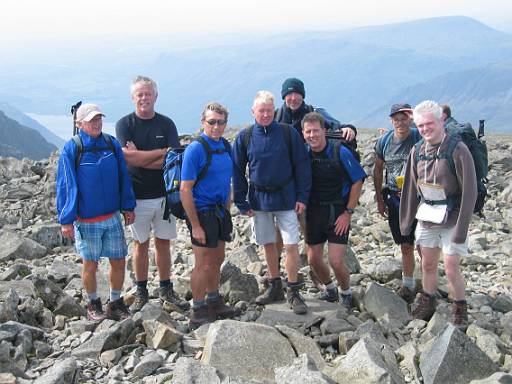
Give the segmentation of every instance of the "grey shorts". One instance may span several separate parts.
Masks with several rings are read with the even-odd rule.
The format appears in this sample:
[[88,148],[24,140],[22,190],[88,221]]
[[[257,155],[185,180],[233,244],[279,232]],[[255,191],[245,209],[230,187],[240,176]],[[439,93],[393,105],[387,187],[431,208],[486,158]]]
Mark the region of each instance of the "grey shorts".
[[276,211],[270,212],[254,211],[253,224],[253,232],[255,235],[256,244],[263,245],[276,242],[276,223],[285,245],[298,244],[300,236],[299,224],[295,210],[289,210],[287,211]]

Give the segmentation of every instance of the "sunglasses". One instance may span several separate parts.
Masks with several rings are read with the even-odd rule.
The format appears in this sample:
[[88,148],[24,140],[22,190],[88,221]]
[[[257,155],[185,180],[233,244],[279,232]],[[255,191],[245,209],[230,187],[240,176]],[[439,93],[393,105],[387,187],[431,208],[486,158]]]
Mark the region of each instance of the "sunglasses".
[[214,119],[206,120],[206,122],[211,126],[216,126],[214,125],[222,126],[226,124],[227,122],[227,120],[221,119],[216,120]]

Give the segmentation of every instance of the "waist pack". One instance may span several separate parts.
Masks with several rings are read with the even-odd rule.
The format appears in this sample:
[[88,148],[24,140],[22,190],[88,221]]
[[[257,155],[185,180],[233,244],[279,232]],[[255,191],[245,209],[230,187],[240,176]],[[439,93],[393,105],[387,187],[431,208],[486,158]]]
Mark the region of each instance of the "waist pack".
[[[488,173],[488,153],[485,141],[478,139],[470,123],[461,124],[457,123],[446,126],[446,132],[450,135],[446,153],[440,153],[437,158],[446,158],[448,162],[451,172],[456,175],[455,165],[453,159],[453,152],[459,141],[462,141],[468,148],[471,154],[475,168],[477,187],[477,199],[475,203],[474,212],[482,217],[482,211],[487,195],[487,189],[486,185],[488,181],[487,177]],[[415,159],[416,165],[419,160],[425,160],[435,158],[432,156],[419,155],[419,151],[424,139],[415,144],[415,150],[416,154]],[[454,207],[460,205],[460,196],[448,198],[448,205]]]
[[[163,175],[166,192],[166,202],[163,219],[168,221],[170,213],[178,219],[185,219],[186,215],[180,197],[180,191],[182,176],[182,172],[183,154],[186,147],[169,148],[166,155],[163,166]],[[202,137],[198,137],[196,140],[201,143],[207,155],[207,159],[206,163],[199,173],[195,181],[194,186],[205,177],[211,164],[213,154],[222,154],[226,152],[230,153],[230,146],[226,139],[221,138],[224,145],[224,149],[212,150],[207,141]]]

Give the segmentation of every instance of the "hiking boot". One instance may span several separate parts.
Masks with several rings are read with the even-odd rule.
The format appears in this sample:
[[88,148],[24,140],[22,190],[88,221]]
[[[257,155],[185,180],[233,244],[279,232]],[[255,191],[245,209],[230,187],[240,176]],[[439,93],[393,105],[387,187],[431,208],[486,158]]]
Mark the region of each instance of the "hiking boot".
[[218,296],[220,297],[216,300],[211,301],[207,300],[207,304],[211,318],[216,319],[222,319],[233,318],[235,315],[235,309],[228,305],[226,305],[224,300],[222,296]]
[[287,300],[291,309],[292,309],[295,314],[306,314],[308,309],[305,303],[304,298],[301,296],[297,287],[293,287],[295,288],[287,288]]
[[125,304],[122,297],[117,300],[113,301],[109,301],[106,306],[106,315],[109,319],[117,321],[121,321],[126,319],[131,316],[128,308]]
[[339,299],[340,303],[347,311],[351,311],[353,307],[353,298],[352,293],[348,293],[350,294],[340,294]]
[[436,297],[435,295],[429,295],[425,293],[422,293],[418,301],[418,305],[416,307],[412,312],[413,319],[420,319],[428,322],[435,312],[437,304]]
[[190,312],[189,325],[191,329],[196,329],[201,326],[201,325],[206,324],[214,320],[210,315],[210,311],[207,305],[203,306],[202,306],[197,309],[192,308]]
[[464,300],[463,302],[453,302],[452,307],[452,324],[456,327],[463,332],[465,332],[468,326],[467,304]]
[[411,304],[414,300],[416,295],[414,291],[404,285],[400,285],[402,286],[397,290],[396,294],[409,304]]
[[276,301],[284,301],[284,293],[281,279],[279,278],[277,279],[269,281],[269,285],[265,292],[261,295],[256,298],[255,302],[259,305],[266,305]]
[[131,313],[135,313],[141,310],[144,305],[149,302],[149,297],[148,290],[145,288],[137,287],[137,289],[135,293],[134,292],[135,299],[133,303],[130,308]]
[[338,291],[337,287],[334,288],[325,290],[320,294],[319,299],[321,300],[329,302],[336,302],[339,300]]
[[190,309],[190,303],[187,301],[180,298],[173,289],[172,284],[166,287],[159,287],[159,297],[161,302],[163,303],[167,301],[173,304],[183,311],[186,311]]
[[102,306],[100,298],[96,298],[98,299],[92,300],[88,303],[86,308],[87,310],[87,319],[91,321],[100,321],[105,320],[106,316],[102,308]]

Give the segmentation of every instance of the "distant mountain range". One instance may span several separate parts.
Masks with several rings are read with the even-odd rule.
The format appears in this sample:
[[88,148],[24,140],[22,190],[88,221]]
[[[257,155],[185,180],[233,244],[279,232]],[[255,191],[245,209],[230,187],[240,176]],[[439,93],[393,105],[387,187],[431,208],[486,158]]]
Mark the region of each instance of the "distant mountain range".
[[181,47],[173,36],[159,36],[158,40],[139,42],[104,41],[84,46],[81,50],[37,48],[30,52],[30,60],[23,61],[7,59],[0,62],[0,89],[10,91],[3,99],[23,111],[41,114],[68,114],[69,106],[79,100],[98,103],[104,109],[108,121],[114,121],[133,110],[129,93],[130,80],[137,74],[146,74],[155,78],[159,86],[158,111],[172,117],[181,133],[194,131],[198,128],[201,110],[206,101],[216,100],[229,106],[231,124],[241,124],[253,121],[250,108],[254,94],[261,88],[275,92],[279,106],[281,82],[288,77],[300,77],[306,84],[306,102],[325,109],[342,121],[365,127],[389,126],[388,113],[390,105],[396,102],[416,103],[424,99],[432,99],[451,104],[456,119],[477,124],[478,119],[486,119],[488,130],[512,132],[512,62],[512,35],[497,31],[471,18],[454,16],[339,31],[232,37],[229,42],[205,38],[205,42]]
[[18,122],[6,116],[7,115],[0,110],[0,156],[5,157],[9,156],[21,159],[25,157],[36,160],[46,158],[58,148],[56,146],[47,142],[38,131],[19,124]]

